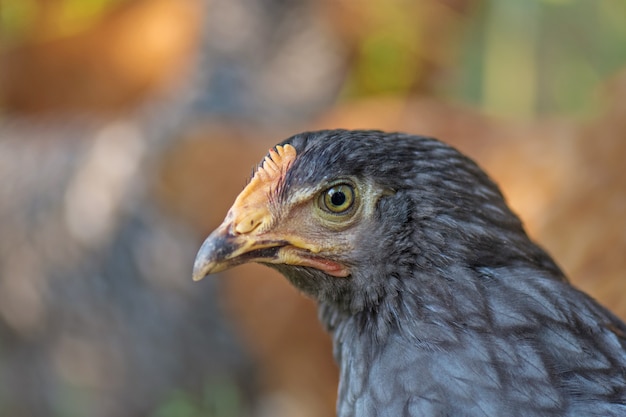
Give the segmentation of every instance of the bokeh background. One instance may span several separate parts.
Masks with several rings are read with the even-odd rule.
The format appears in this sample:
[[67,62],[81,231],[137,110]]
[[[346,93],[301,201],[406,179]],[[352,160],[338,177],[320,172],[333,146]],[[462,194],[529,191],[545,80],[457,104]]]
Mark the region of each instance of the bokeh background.
[[333,416],[337,377],[328,338],[318,324],[314,305],[269,269],[251,265],[193,284],[190,278],[193,259],[202,239],[216,226],[269,146],[300,130],[322,128],[378,128],[436,136],[470,154],[500,183],[510,203],[526,223],[529,233],[551,252],[576,284],[626,319],[626,2],[615,0],[0,0],[0,415],[10,417],[200,417],[320,417]]

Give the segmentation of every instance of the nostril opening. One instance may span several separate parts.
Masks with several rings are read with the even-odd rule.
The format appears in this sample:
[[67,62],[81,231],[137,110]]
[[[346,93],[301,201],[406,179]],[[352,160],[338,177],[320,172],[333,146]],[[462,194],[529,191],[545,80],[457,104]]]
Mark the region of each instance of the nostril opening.
[[263,224],[263,219],[259,219],[254,217],[252,217],[245,219],[243,219],[234,225],[234,230],[235,234],[244,234],[249,233],[253,231]]

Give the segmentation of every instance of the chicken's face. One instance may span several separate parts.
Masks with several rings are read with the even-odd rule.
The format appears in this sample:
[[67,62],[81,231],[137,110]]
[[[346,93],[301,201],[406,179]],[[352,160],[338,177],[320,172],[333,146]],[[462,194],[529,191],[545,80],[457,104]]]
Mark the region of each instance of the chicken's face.
[[[381,168],[381,164],[367,159],[373,145],[385,140],[375,136],[357,143],[338,140],[331,135],[297,135],[272,149],[256,170],[251,180],[237,198],[223,222],[206,240],[199,251],[194,267],[194,279],[198,280],[209,274],[221,271],[243,263],[256,262],[271,266],[283,273],[295,286],[319,300],[335,300],[348,297],[351,304],[364,304],[350,296],[355,286],[367,287],[375,293],[378,285],[372,282],[371,276],[383,276],[393,254],[385,246],[391,246],[401,238],[392,225],[406,223],[407,210],[400,204],[393,202],[400,187],[401,175],[381,175],[367,171],[374,167]],[[384,166],[398,170],[404,169],[394,159],[407,159],[406,150],[398,149],[397,155],[387,155]],[[363,295],[369,291],[357,291]]]
[[[194,279],[198,280],[207,275],[247,262],[258,262],[274,266],[285,273],[290,269],[301,272],[308,270],[312,280],[323,275],[338,280],[348,280],[360,260],[355,257],[358,240],[367,230],[372,231],[377,201],[391,191],[362,178],[340,172],[335,175],[329,169],[323,177],[314,181],[303,181],[303,175],[290,171],[299,155],[295,147],[291,144],[277,145],[258,167],[252,179],[238,197],[223,222],[204,242],[194,265]],[[312,284],[303,284],[305,290]]]

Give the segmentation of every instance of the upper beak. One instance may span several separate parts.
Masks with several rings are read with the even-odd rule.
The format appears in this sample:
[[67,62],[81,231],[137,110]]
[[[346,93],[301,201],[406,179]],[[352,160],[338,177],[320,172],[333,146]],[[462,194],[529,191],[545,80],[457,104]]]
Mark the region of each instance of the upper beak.
[[197,281],[210,274],[220,272],[243,263],[264,261],[269,262],[276,259],[279,249],[287,244],[286,240],[258,239],[259,236],[253,236],[246,234],[239,234],[233,231],[233,227],[228,222],[224,222],[219,228],[209,235],[200,248],[195,260],[193,270],[193,280]]

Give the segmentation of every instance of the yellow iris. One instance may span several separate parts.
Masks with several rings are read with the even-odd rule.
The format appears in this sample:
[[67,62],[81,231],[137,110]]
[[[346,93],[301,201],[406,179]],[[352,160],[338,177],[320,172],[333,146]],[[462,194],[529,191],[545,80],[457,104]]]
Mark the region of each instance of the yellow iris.
[[355,193],[353,187],[347,184],[338,184],[324,191],[321,196],[322,198],[323,206],[328,212],[339,214],[348,211],[353,205],[355,197]]

